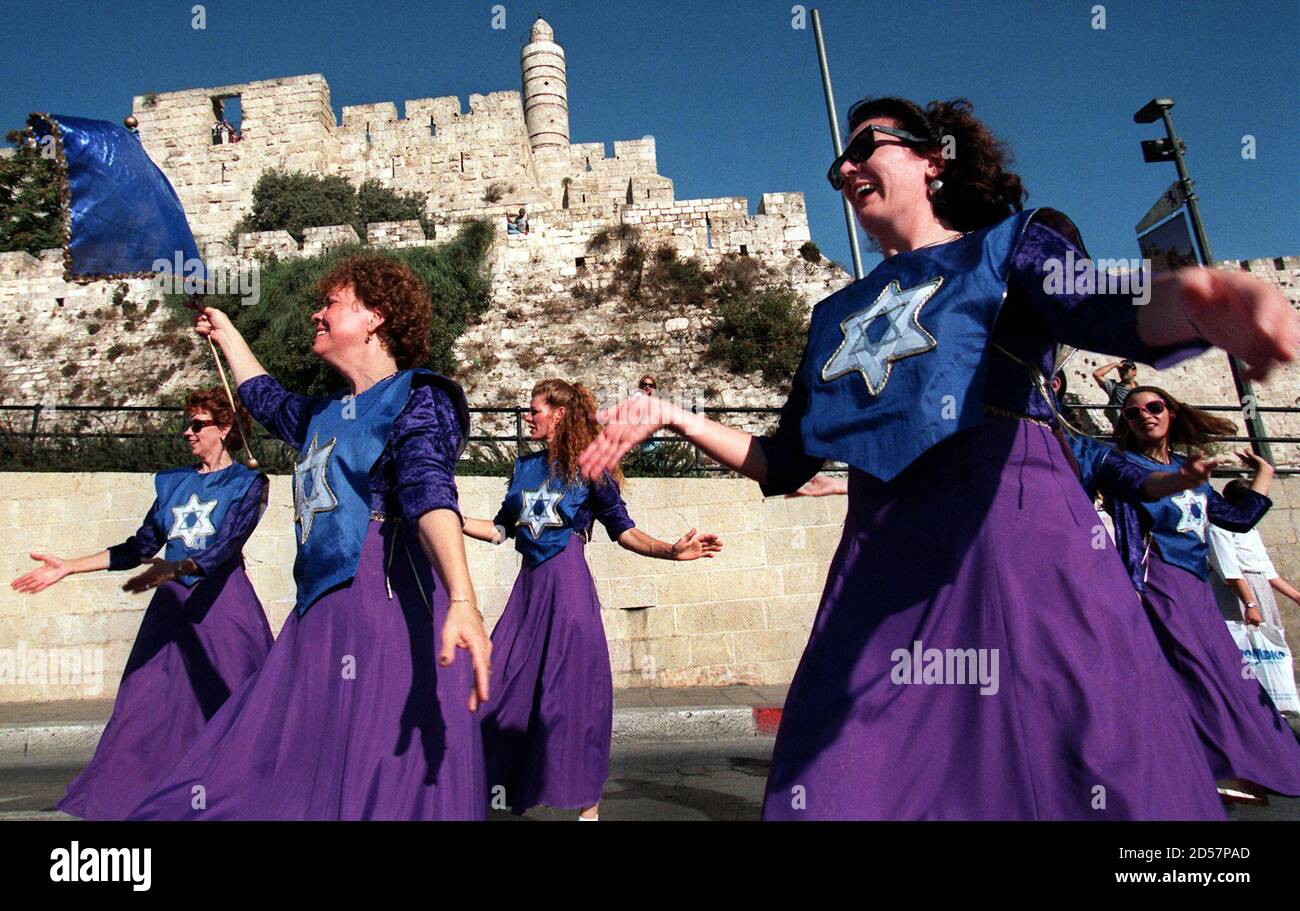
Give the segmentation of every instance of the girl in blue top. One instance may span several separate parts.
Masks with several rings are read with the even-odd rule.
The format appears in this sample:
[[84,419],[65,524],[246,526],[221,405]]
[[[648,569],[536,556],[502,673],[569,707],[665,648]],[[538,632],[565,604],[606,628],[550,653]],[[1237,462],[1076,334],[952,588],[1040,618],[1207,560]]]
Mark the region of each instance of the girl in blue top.
[[691,530],[675,543],[659,540],[634,527],[620,492],[622,477],[617,467],[597,480],[586,481],[577,473],[577,457],[598,432],[595,399],[584,385],[553,378],[534,386],[527,422],[532,440],[546,443],[546,449],[517,459],[503,504],[494,520],[467,518],[463,530],[471,537],[499,544],[512,537],[524,561],[505,609],[492,634],[494,663],[490,689],[494,697],[484,710],[483,731],[490,801],[519,815],[535,804],[578,809],[582,820],[596,820],[602,785],[608,776],[612,723],[613,683],[599,600],[584,551],[595,520],[624,548],[640,555],[670,560],[710,558],[723,547],[720,538]]
[[1267,495],[1273,475],[1272,466],[1247,449],[1237,455],[1255,473],[1249,489],[1231,502],[1205,483],[1154,500],[1139,490],[1150,473],[1166,476],[1179,472],[1189,459],[1173,449],[1190,452],[1235,429],[1231,422],[1185,405],[1160,387],[1138,385],[1125,398],[1117,434],[1117,451],[1099,467],[1095,478],[1108,497],[1119,549],[1164,654],[1175,671],[1201,741],[1218,780],[1236,780],[1248,793],[1259,793],[1258,785],[1286,795],[1300,795],[1300,745],[1258,681],[1243,672],[1242,657],[1220,615],[1209,582],[1207,531],[1209,523],[1242,533],[1253,528],[1272,504]]

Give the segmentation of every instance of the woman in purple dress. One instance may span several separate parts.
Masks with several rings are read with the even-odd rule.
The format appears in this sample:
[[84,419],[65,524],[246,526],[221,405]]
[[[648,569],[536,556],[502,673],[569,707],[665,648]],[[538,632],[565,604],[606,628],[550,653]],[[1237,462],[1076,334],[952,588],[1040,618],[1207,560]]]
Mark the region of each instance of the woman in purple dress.
[[1158,386],[1136,386],[1125,398],[1116,440],[1117,451],[1096,472],[1100,488],[1107,493],[1119,549],[1152,627],[1191,707],[1193,721],[1216,777],[1247,794],[1260,795],[1263,789],[1300,796],[1300,745],[1258,680],[1244,673],[1241,654],[1220,614],[1209,581],[1207,530],[1210,523],[1234,532],[1250,531],[1272,504],[1267,495],[1273,475],[1272,466],[1248,449],[1237,455],[1254,474],[1248,490],[1229,501],[1206,482],[1172,496],[1153,498],[1137,489],[1143,476],[1154,471],[1161,478],[1178,471],[1188,458],[1173,451],[1193,452],[1236,429],[1231,422],[1187,406]]
[[[122,586],[126,591],[141,592],[156,588],[127,661],[111,715],[92,759],[56,806],[65,813],[93,820],[123,820],[160,776],[183,754],[216,711],[262,664],[272,644],[270,628],[260,602],[246,574],[241,549],[258,522],[267,501],[268,479],[231,458],[251,424],[242,405],[234,412],[221,387],[193,391],[186,400],[183,434],[200,465],[161,472],[154,479],[156,498],[137,533],[123,542],[93,555],[68,560],[32,553],[44,565],[13,581],[15,591],[39,593],[70,574],[151,566]],[[154,557],[165,546],[164,559]]]
[[[758,439],[654,398],[627,400],[601,415],[609,424],[582,458],[584,473],[601,472],[653,430],[668,426],[723,464],[759,481],[767,495],[795,491],[828,459],[850,465],[848,515],[805,653],[793,678],[774,750],[763,813],[766,819],[1222,819],[1214,781],[1186,712],[1169,710],[1179,698],[1149,623],[1134,609],[1134,593],[1062,446],[1047,384],[1058,342],[1164,366],[1216,343],[1244,358],[1257,376],[1295,355],[1300,329],[1281,293],[1240,273],[1188,268],[1126,293],[1096,293],[1097,284],[1077,280],[1090,262],[1074,225],[1053,210],[1022,211],[1022,182],[1006,169],[1007,152],[961,101],[920,106],[899,98],[876,98],[852,106],[849,144],[827,174],[886,257],[870,275],[824,300],[813,311],[805,354],[774,436]],[[942,154],[955,140],[956,158]]]
[[493,520],[466,518],[464,534],[495,544],[512,537],[524,561],[510,597],[492,635],[494,667],[490,688],[495,697],[482,716],[489,801],[520,815],[533,805],[580,809],[580,820],[597,820],[601,789],[608,776],[612,728],[613,688],[609,656],[595,584],[583,552],[596,520],[621,547],[643,556],[682,561],[711,557],[723,547],[719,537],[690,530],[674,544],[659,540],[634,527],[619,490],[624,478],[616,465],[597,481],[584,481],[577,468],[578,457],[599,431],[594,397],[584,385],[551,378],[534,386],[527,421],[532,441],[545,442],[545,449],[517,459],[501,509]]
[[291,393],[265,372],[226,315],[209,307],[197,319],[198,332],[220,343],[251,414],[270,431],[300,451],[293,478],[298,554],[293,568],[298,598],[262,669],[237,691],[186,753],[133,812],[131,819],[484,819],[484,767],[476,708],[487,697],[488,643],[467,569],[453,473],[469,423],[463,393],[454,382],[415,367],[427,356],[432,307],[426,290],[410,269],[380,255],[346,258],[316,285],[324,304],[313,316],[313,352],[346,380],[350,394],[319,398]]

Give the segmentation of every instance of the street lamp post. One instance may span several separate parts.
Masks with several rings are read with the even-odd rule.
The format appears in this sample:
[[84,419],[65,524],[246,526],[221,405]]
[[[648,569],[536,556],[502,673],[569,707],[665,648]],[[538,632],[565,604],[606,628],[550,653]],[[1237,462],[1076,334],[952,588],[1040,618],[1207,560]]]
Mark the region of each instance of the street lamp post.
[[[1189,175],[1184,157],[1185,146],[1177,135],[1170,113],[1175,101],[1167,98],[1155,98],[1133,115],[1134,122],[1141,124],[1162,120],[1166,130],[1166,138],[1162,140],[1149,140],[1142,142],[1144,160],[1148,163],[1171,161],[1175,163],[1179,177],[1179,186],[1186,203],[1202,265],[1212,269],[1214,261],[1199,210],[1194,184]],[[1233,355],[1229,355],[1230,370],[1252,447],[1257,454],[1272,464],[1273,460],[1263,423],[1255,407],[1256,401],[1251,383],[1244,378],[1241,361]]]

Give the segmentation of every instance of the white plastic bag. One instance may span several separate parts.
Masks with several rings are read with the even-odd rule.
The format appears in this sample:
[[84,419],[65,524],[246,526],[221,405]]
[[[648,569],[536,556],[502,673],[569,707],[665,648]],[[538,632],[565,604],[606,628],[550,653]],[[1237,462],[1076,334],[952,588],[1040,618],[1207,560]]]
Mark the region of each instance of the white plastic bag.
[[1259,681],[1280,712],[1300,713],[1300,698],[1298,698],[1291,653],[1281,628],[1267,624],[1256,627],[1239,621],[1226,621],[1234,640],[1242,655],[1243,669],[1247,668]]

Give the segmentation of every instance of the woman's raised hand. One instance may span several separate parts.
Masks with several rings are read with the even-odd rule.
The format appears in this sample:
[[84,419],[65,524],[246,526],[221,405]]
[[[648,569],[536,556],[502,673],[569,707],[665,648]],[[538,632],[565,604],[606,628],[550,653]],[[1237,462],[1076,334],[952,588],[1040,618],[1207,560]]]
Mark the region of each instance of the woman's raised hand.
[[1184,312],[1195,330],[1207,341],[1241,359],[1248,367],[1246,379],[1263,381],[1276,368],[1295,361],[1300,344],[1300,320],[1279,288],[1239,272],[1200,268],[1187,268],[1176,271],[1171,280],[1176,282]]
[[1248,448],[1244,448],[1235,451],[1236,456],[1242,464],[1256,474],[1262,471],[1272,472],[1274,470],[1272,465],[1252,450]]
[[41,567],[34,569],[12,581],[11,586],[15,591],[34,594],[41,591],[58,582],[69,573],[66,561],[57,557],[34,553],[29,553],[30,558],[44,563]]
[[606,426],[579,457],[579,465],[583,475],[589,479],[599,478],[607,471],[612,469],[625,454],[656,431],[673,423],[677,416],[678,406],[657,396],[637,396],[597,412],[597,419]]
[[210,338],[215,344],[220,344],[224,334],[232,334],[236,333],[230,317],[222,311],[212,307],[203,307],[197,311],[195,326],[196,332],[206,338]]

